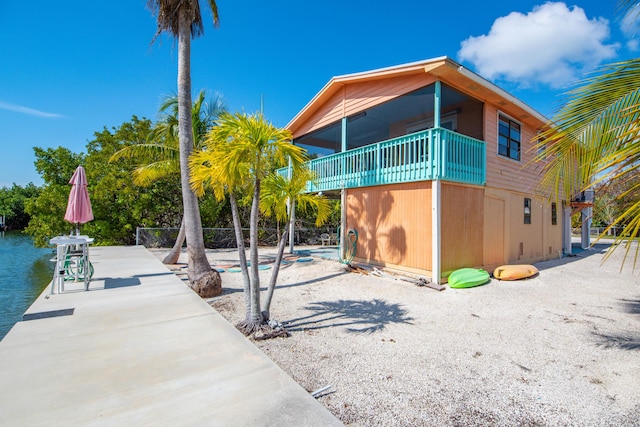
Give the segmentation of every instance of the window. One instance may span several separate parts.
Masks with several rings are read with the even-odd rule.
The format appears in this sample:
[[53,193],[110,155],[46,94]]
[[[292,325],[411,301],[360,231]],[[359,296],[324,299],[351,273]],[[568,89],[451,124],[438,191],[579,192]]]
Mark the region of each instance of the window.
[[555,202],[552,202],[551,205],[551,221],[552,225],[557,225],[557,206]]
[[529,198],[524,198],[524,224],[531,224],[531,199]]
[[519,124],[503,115],[499,115],[498,150],[498,154],[516,160],[520,161],[521,133],[521,128]]

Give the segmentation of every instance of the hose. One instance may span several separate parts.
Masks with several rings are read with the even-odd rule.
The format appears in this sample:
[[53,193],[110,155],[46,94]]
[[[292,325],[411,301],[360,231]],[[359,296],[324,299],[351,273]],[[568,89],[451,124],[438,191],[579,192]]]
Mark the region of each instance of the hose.
[[64,280],[66,281],[85,280],[85,275],[88,269],[89,277],[90,279],[94,273],[94,268],[91,262],[89,260],[89,268],[85,269],[84,261],[81,257],[74,260],[71,255],[67,255],[64,263],[65,273]]
[[[342,246],[343,242],[341,238],[340,240],[338,250],[338,258],[341,263],[349,265],[353,260],[356,254],[357,246],[358,234],[355,229],[349,229],[346,236],[347,246],[345,246],[345,259],[342,258]],[[341,236],[339,227],[338,229],[338,236]]]

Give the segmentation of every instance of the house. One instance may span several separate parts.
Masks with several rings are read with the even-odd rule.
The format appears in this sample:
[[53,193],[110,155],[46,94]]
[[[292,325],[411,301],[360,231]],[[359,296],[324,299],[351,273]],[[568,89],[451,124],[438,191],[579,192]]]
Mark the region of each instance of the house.
[[570,248],[570,205],[541,192],[538,186],[540,165],[533,162],[536,134],[547,122],[544,116],[500,88],[446,57],[428,60],[332,78],[321,90],[285,127],[292,132],[295,144],[305,147],[314,158],[308,165],[317,174],[317,181],[309,186],[309,190],[339,196],[342,201],[342,231],[355,230],[358,234],[356,261],[427,275],[439,283],[453,270],[463,267],[480,267],[490,270],[505,263],[530,263],[558,256]]

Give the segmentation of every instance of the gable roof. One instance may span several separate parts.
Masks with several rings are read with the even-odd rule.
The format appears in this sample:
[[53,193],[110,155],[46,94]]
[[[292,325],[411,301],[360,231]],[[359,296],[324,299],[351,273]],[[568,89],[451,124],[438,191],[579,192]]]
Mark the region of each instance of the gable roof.
[[294,132],[322,106],[346,85],[377,80],[381,80],[426,73],[436,76],[440,80],[466,92],[471,96],[482,101],[491,103],[500,108],[507,109],[514,118],[531,124],[537,127],[547,122],[547,118],[514,96],[475,73],[445,56],[368,71],[333,77],[285,127]]

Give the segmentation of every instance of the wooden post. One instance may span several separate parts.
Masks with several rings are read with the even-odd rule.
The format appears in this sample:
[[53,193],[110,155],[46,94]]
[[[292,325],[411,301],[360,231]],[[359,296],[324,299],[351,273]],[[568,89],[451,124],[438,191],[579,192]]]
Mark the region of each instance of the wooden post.
[[[441,167],[441,145],[440,134],[437,130],[431,133],[431,137],[435,139],[433,144],[434,152],[430,153],[433,162],[435,162],[434,174],[432,184],[432,200],[431,200],[432,214],[432,283],[441,284],[441,183],[440,179]],[[441,88],[440,81],[435,81],[434,104],[434,128],[440,127],[440,106]]]

